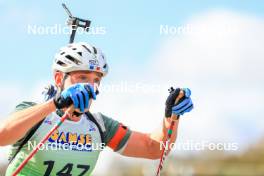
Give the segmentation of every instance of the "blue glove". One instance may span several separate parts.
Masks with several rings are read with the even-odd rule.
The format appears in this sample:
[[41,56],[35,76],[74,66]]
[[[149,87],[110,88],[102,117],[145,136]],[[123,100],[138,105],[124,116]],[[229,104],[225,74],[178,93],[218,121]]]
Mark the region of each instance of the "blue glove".
[[92,98],[95,100],[96,98],[96,94],[93,87],[89,84],[82,83],[78,83],[64,90],[57,96],[55,96],[54,101],[55,106],[59,109],[61,109],[67,107],[68,107],[72,104],[73,104],[75,109],[80,109],[81,112],[84,112],[87,107],[88,109],[89,105],[89,99]]
[[185,94],[184,98],[180,100],[180,102],[173,106],[172,109],[172,113],[177,115],[178,116],[182,115],[187,112],[189,112],[193,109],[193,105],[192,101],[190,97],[191,96],[191,92],[190,89],[186,88],[184,89],[183,89],[185,93]]

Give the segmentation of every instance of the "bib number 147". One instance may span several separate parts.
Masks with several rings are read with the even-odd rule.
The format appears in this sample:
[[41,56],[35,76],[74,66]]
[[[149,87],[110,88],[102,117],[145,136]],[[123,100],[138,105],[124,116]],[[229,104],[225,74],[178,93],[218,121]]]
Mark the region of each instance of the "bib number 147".
[[[79,168],[77,169],[80,169],[80,174],[77,176],[84,176],[87,171],[88,171],[90,167],[89,165],[85,165],[77,164],[75,167],[73,163],[67,163],[63,168],[56,173],[56,176],[74,176],[71,174],[73,167]],[[43,175],[45,176],[50,176],[51,173],[55,163],[55,161],[50,160],[48,161],[44,161],[43,164],[48,166],[47,167],[45,174]]]

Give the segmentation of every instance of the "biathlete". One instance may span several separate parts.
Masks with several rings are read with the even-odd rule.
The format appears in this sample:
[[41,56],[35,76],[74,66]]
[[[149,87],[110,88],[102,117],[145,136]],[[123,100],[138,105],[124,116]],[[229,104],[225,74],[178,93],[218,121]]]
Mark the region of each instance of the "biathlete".
[[[18,175],[23,176],[86,176],[91,174],[95,166],[100,153],[104,147],[110,147],[113,151],[125,156],[152,159],[159,159],[161,155],[160,142],[165,141],[168,129],[170,125],[172,112],[178,116],[191,111],[193,107],[189,89],[184,90],[188,92],[188,96],[184,96],[178,104],[174,103],[181,89],[178,88],[170,92],[165,104],[165,116],[159,130],[149,133],[145,133],[134,131],[123,124],[101,113],[93,113],[89,111],[89,107],[96,98],[98,92],[96,85],[100,85],[102,78],[106,76],[108,72],[108,65],[105,57],[100,49],[83,42],[78,43],[73,43],[61,48],[55,56],[53,64],[53,69],[55,86],[50,86],[46,92],[46,101],[38,104],[34,102],[25,101],[16,106],[15,110],[0,127],[0,146],[12,145],[9,160],[10,162],[6,172],[6,176],[10,176],[23,161],[33,149],[34,145],[38,144],[41,140],[61,118],[67,108],[73,105],[75,110],[69,118],[63,122],[59,128],[51,135],[46,143],[42,147],[28,162]],[[175,142],[176,138],[178,125],[179,121],[177,120],[173,130],[170,142]]]

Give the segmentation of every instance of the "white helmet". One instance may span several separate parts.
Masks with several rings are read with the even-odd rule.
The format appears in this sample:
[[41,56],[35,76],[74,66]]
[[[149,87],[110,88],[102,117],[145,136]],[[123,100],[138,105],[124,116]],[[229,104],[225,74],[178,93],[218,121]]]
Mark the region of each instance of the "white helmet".
[[74,43],[70,44],[65,47],[60,48],[60,51],[55,56],[52,68],[54,72],[55,71],[60,71],[66,73],[74,71],[93,71],[101,73],[102,73],[104,77],[108,72],[108,65],[105,58],[103,52],[102,54],[101,50],[89,44],[84,42],[79,42],[81,43]]

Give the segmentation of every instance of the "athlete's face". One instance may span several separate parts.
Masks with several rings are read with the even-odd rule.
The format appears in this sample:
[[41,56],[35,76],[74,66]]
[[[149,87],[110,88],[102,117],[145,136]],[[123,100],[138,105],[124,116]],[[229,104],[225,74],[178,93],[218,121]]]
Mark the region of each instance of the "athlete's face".
[[[69,73],[68,72],[68,76],[66,76],[66,78],[63,84],[63,79],[65,75],[64,73],[60,72],[56,72],[55,75],[55,81],[56,85],[62,89],[66,89],[72,85],[78,83],[89,83],[93,85],[94,87],[95,88],[94,84],[98,84],[96,85],[99,86],[102,76],[102,74],[96,72],[84,71],[77,71]],[[70,116],[69,119],[75,121],[79,121],[80,118],[74,115],[72,116]],[[92,99],[90,99],[89,103],[89,107],[86,109],[89,109],[91,104],[92,104]]]
[[93,85],[95,84],[99,85],[102,77],[102,74],[97,72],[83,71],[77,71],[69,73],[65,80],[63,86],[63,77],[65,76],[63,73],[59,72],[55,73],[55,82],[58,87],[65,89],[69,87],[74,84],[79,83],[89,83]]

